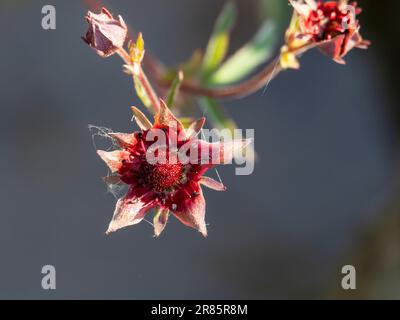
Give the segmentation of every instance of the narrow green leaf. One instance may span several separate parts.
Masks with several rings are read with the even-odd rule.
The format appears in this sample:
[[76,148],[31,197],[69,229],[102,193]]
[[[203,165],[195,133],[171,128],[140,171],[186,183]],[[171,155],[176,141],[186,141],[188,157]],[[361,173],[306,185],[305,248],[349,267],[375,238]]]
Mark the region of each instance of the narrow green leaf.
[[268,19],[271,19],[276,22],[277,27],[279,30],[279,32],[283,32],[287,27],[287,23],[290,18],[292,10],[288,10],[288,1],[276,0],[258,0],[257,3],[258,3],[257,14],[260,20],[260,21],[264,21]]
[[184,76],[182,71],[179,71],[172,84],[168,94],[166,102],[170,109],[172,109],[174,105],[174,103],[175,97],[183,80]]
[[228,2],[224,7],[221,13],[218,17],[212,34],[208,43],[206,51],[204,56],[202,68],[203,78],[207,78],[219,65],[223,60],[227,53],[229,45],[229,34],[236,20],[237,10],[235,6],[232,2]]
[[134,75],[133,77],[134,81],[135,90],[138,96],[142,102],[147,108],[151,109],[153,108],[150,97],[147,95],[146,91],[143,86],[143,85],[138,76]]
[[277,37],[277,29],[274,23],[270,22],[265,22],[250,42],[240,49],[234,54],[214,73],[210,77],[208,84],[219,85],[227,84],[241,80],[247,76],[263,63],[270,59],[273,53],[273,49],[276,43]]

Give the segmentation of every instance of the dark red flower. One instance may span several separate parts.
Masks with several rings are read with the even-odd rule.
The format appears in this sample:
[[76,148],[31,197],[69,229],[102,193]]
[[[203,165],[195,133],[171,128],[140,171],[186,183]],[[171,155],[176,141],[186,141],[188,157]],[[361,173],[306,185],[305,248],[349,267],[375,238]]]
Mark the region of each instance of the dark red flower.
[[[245,140],[236,140],[228,142],[218,142],[210,143],[196,138],[204,123],[204,118],[196,121],[187,129],[177,120],[162,100],[159,111],[155,116],[155,121],[153,125],[138,109],[134,108],[135,118],[142,131],[131,133],[113,133],[109,135],[118,142],[121,149],[109,152],[98,150],[98,154],[106,163],[114,174],[105,180],[110,184],[123,183],[129,186],[127,193],[124,197],[118,200],[114,214],[107,233],[113,232],[121,228],[136,224],[141,222],[150,209],[156,208],[156,214],[154,218],[154,227],[155,235],[159,236],[166,224],[170,212],[184,224],[201,232],[204,237],[208,234],[205,222],[205,200],[200,186],[203,185],[216,190],[222,191],[226,189],[221,183],[202,175],[209,169],[218,164],[228,163],[232,159],[234,152],[245,147],[249,141]],[[183,160],[189,156],[189,151],[195,151],[190,156],[190,161]],[[160,132],[165,135],[165,141],[162,141]],[[151,154],[157,161],[152,161]]]
[[299,0],[289,0],[299,17],[299,21],[300,33],[299,37],[311,41],[321,50],[335,61],[339,63],[344,63],[343,57],[351,50],[355,47],[365,49],[370,45],[369,41],[364,40],[359,32],[360,26],[356,16],[362,13],[356,2],[348,3],[348,0],[331,1]]
[[127,35],[128,29],[124,21],[121,16],[118,16],[118,20],[114,19],[111,13],[106,8],[102,8],[101,14],[95,14],[89,11],[86,16],[86,19],[89,25],[89,28],[86,34],[82,39],[98,53],[101,57],[109,57],[118,51],[124,45]]

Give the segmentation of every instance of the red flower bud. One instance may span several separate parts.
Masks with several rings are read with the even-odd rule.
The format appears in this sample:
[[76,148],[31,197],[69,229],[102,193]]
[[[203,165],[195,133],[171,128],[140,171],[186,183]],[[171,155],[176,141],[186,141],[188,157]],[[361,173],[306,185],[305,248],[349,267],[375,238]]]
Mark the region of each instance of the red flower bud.
[[102,8],[101,14],[95,14],[89,11],[86,16],[86,19],[89,25],[89,28],[86,34],[82,39],[98,53],[101,57],[109,57],[119,50],[124,45],[128,30],[126,25],[121,16],[118,16],[118,20],[114,19],[111,13],[106,8]]

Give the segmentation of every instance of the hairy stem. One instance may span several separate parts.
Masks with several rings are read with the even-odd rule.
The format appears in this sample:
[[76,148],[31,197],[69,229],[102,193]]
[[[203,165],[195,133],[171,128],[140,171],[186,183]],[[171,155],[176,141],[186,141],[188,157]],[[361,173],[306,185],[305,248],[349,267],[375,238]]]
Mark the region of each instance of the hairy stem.
[[247,80],[241,83],[234,85],[217,88],[204,87],[198,84],[190,82],[183,82],[181,86],[181,91],[187,93],[199,96],[204,96],[213,98],[226,99],[231,99],[240,98],[251,94],[257,91],[265,86],[275,77],[283,70],[280,65],[279,58],[276,58],[262,70]]
[[135,82],[135,77],[137,78],[150,101],[155,113],[159,110],[159,99],[155,91],[149,81],[143,69],[140,64],[133,63],[129,54],[124,48],[120,48],[118,52],[119,55],[125,63],[126,65],[130,66],[133,73],[133,79]]
[[[184,81],[181,86],[181,91],[198,96],[202,96],[219,99],[233,99],[245,97],[259,90],[264,87],[268,86],[271,80],[275,78],[280,72],[286,70],[281,66],[280,59],[280,55],[279,55],[262,69],[262,70],[243,82],[229,86],[212,88],[210,87],[205,87],[200,84]],[[296,57],[300,57],[304,53],[315,46],[315,44],[306,42],[305,44],[295,48],[291,48],[287,53],[292,54]]]
[[118,54],[124,62],[128,65],[132,65],[132,62],[130,56],[127,51],[123,48],[120,48],[117,52]]
[[139,66],[139,69],[136,75],[138,79],[141,83],[146,93],[146,94],[150,100],[155,112],[157,112],[158,111],[160,107],[159,102],[160,104],[159,99],[148,79],[141,66]]

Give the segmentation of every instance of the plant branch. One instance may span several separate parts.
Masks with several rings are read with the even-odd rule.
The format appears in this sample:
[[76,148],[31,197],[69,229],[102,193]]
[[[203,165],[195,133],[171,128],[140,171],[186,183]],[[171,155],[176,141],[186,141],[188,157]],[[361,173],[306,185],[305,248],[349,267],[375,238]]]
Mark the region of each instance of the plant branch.
[[[204,96],[213,98],[226,99],[230,99],[241,98],[245,96],[249,95],[259,90],[265,86],[275,77],[283,70],[279,62],[279,58],[276,58],[271,62],[263,69],[261,71],[242,83],[237,84],[218,88],[205,87],[193,82],[183,82],[180,89],[182,92],[192,94],[198,96]],[[169,84],[164,82],[164,86]]]
[[125,64],[130,65],[132,65],[132,62],[130,56],[126,50],[122,48],[120,48],[117,52],[117,53],[125,63]]
[[150,100],[152,106],[153,106],[155,114],[159,109],[160,107],[159,103],[160,105],[159,99],[148,79],[143,70],[142,67],[138,65],[138,69],[136,73],[133,75],[137,77],[146,93],[146,94]]
[[[198,96],[202,96],[219,99],[235,99],[244,97],[256,92],[269,84],[271,80],[275,78],[279,73],[285,70],[281,65],[280,60],[281,56],[279,55],[262,69],[262,70],[243,82],[236,84],[223,87],[205,87],[200,84],[192,82],[183,82],[181,86],[181,91]],[[290,49],[291,50],[286,53],[291,54],[295,57],[299,57],[304,53],[316,45],[312,43],[307,43],[298,47]],[[167,85],[168,83],[161,81],[160,84]]]
[[143,69],[139,63],[134,63],[131,58],[128,52],[123,48],[119,48],[121,49],[117,52],[124,62],[125,62],[128,73],[132,74],[134,83],[137,79],[141,86],[149,100],[154,109],[154,112],[157,112],[159,108],[159,99],[155,91],[149,81]]

